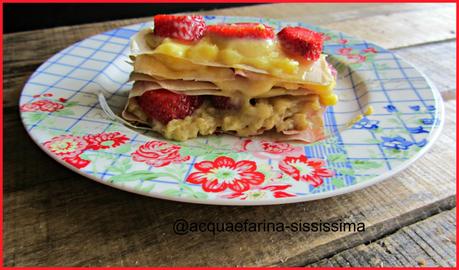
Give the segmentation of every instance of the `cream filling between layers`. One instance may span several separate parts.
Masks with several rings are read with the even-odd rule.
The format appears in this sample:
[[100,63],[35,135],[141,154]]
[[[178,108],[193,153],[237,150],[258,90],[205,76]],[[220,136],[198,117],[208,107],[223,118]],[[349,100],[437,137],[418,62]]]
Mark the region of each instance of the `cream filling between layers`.
[[239,136],[245,137],[260,134],[268,130],[274,130],[278,132],[289,131],[302,131],[307,129],[320,131],[321,132],[323,128],[322,117],[322,107],[319,102],[317,94],[300,97],[282,96],[270,98],[257,99],[255,106],[248,103],[243,104],[240,108],[232,110],[220,110],[213,107],[207,101],[191,115],[183,119],[174,119],[165,125],[153,119],[150,119],[142,110],[134,98],[128,104],[127,111],[136,116],[141,122],[151,124],[152,130],[162,133],[165,138],[181,141],[197,137],[199,135],[209,135],[213,134],[217,131],[228,133],[235,133]]
[[221,37],[210,34],[203,37],[198,41],[194,42],[184,42],[169,38],[155,36],[152,29],[144,29],[133,37],[133,42],[131,46],[131,51],[133,55],[146,54],[155,54],[159,53],[179,58],[187,59],[195,63],[204,65],[221,66],[236,68],[247,68],[275,75],[295,74],[310,67],[313,61],[302,61],[287,56],[283,52],[276,39],[231,38]]
[[216,85],[222,91],[224,96],[242,95],[243,98],[248,99],[259,96],[265,95],[275,87],[280,88],[284,88],[292,90],[297,89],[306,89],[319,95],[321,103],[325,106],[330,106],[336,104],[337,100],[337,96],[333,93],[333,89],[335,82],[333,78],[326,84],[320,84],[328,81],[329,77],[323,75],[330,72],[329,68],[324,56],[314,63],[314,68],[306,75],[309,81],[287,81],[273,76],[246,71],[238,70],[234,71],[228,68],[198,65],[183,59],[162,55],[140,55],[135,57],[134,66],[134,72],[154,77],[158,77],[170,80],[178,80],[201,81],[210,82]]
[[[327,85],[333,81],[333,77],[326,64],[324,68],[318,68],[316,63],[321,61],[307,61],[300,59],[291,57],[285,54],[276,39],[227,38],[217,37],[210,35],[206,35],[198,41],[190,43],[178,41],[174,39],[158,37],[154,35],[152,29],[144,29],[133,37],[131,45],[131,52],[134,57],[141,55],[163,55],[184,60],[187,60],[184,67],[192,68],[187,62],[202,66],[223,67],[251,71],[257,73],[268,74],[282,80],[295,81],[302,83],[307,83]],[[325,60],[325,55],[322,55],[323,60]],[[312,73],[316,77],[311,77]],[[173,64],[180,64],[176,62]]]

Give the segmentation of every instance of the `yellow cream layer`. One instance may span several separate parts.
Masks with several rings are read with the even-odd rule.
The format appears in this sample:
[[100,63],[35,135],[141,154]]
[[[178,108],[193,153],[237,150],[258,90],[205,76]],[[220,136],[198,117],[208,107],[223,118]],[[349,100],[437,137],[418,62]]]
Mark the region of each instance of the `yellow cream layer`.
[[302,81],[290,82],[280,78],[268,75],[244,71],[248,77],[236,76],[230,68],[210,66],[196,64],[188,60],[159,54],[144,54],[135,57],[134,66],[134,71],[140,73],[155,77],[159,76],[166,79],[175,80],[185,80],[208,81],[213,83],[219,87],[221,91],[225,92],[224,96],[234,96],[239,95],[246,99],[264,95],[269,92],[275,87],[281,87],[287,89],[306,89],[319,94],[321,104],[327,106],[335,105],[337,101],[337,96],[333,93],[333,89],[335,82],[333,77],[329,83],[325,85],[311,82],[312,81],[326,81],[327,78],[320,78],[321,74],[325,74],[328,70],[328,65],[323,57],[315,63],[316,67],[317,73],[308,73],[310,80]]
[[310,128],[317,130],[322,130],[322,122],[321,107],[317,94],[303,97],[294,97],[286,96],[262,99],[258,99],[254,106],[249,103],[243,104],[241,108],[236,110],[220,110],[216,109],[206,102],[190,116],[183,119],[176,119],[171,121],[166,125],[153,121],[146,116],[136,102],[131,102],[128,107],[128,111],[137,116],[140,120],[152,123],[152,129],[162,134],[168,139],[182,141],[196,137],[199,135],[210,135],[218,131],[233,133],[243,137],[260,134],[264,131],[273,129],[279,132],[290,130],[300,131]]
[[[131,48],[133,55],[150,54],[160,54],[182,59],[185,59],[197,64],[224,67],[228,67],[245,70],[250,70],[255,72],[269,74],[283,79],[304,81],[304,74],[310,71],[314,66],[315,62],[292,58],[284,54],[276,39],[227,38],[211,36],[206,36],[194,43],[184,43],[173,39],[154,36],[152,29],[143,29],[134,38]],[[332,79],[331,71],[327,68],[319,71],[326,73],[322,76],[328,76],[328,85]]]
[[[154,49],[155,52],[181,58],[184,58],[203,63],[217,63],[237,68],[241,65],[247,65],[267,72],[274,75],[281,76],[284,74],[296,74],[300,69],[300,62],[284,55],[277,44],[274,40],[237,39],[229,39],[205,37],[195,44],[188,44],[180,43],[168,38],[163,39],[161,43]],[[309,70],[311,62],[303,66]]]

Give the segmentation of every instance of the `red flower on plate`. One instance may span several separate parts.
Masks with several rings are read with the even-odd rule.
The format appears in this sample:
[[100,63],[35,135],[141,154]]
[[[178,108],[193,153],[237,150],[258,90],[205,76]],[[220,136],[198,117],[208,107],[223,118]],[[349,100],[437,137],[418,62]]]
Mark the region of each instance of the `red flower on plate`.
[[74,158],[81,154],[86,148],[88,144],[85,140],[80,137],[71,135],[61,135],[52,138],[52,139],[43,143],[45,147],[58,156],[62,158]]
[[347,54],[347,58],[350,60],[353,60],[353,63],[362,63],[366,61],[366,56],[365,56],[358,54],[349,54],[348,56]]
[[328,41],[331,40],[331,37],[328,35],[324,33],[320,33],[322,36],[324,41]]
[[347,44],[348,42],[348,40],[346,39],[340,39],[339,38],[338,43],[343,44]]
[[330,177],[334,175],[332,171],[323,167],[326,163],[320,159],[308,159],[305,155],[301,155],[297,157],[285,157],[279,164],[279,169],[287,174],[297,181],[303,181],[311,183],[315,187],[320,186],[323,182],[323,178]]
[[62,104],[48,100],[39,100],[41,101],[37,101],[33,102],[35,103],[40,107],[39,110],[41,111],[48,112],[52,112],[60,110],[64,108],[64,107]]
[[62,135],[54,137],[42,144],[46,147],[46,148],[70,165],[79,169],[86,167],[92,161],[81,158],[81,154],[87,150],[95,150],[104,149],[112,147],[116,147],[126,142],[128,138],[117,131],[112,133],[88,134],[83,137],[70,135]]
[[135,152],[131,154],[132,160],[139,162],[144,162],[149,165],[156,167],[161,167],[166,166],[172,163],[188,161],[191,158],[188,156],[182,157],[179,152],[181,146],[169,144],[167,142],[159,141],[150,141],[140,146]]
[[350,52],[351,54],[352,48],[341,48],[339,49],[338,50],[338,54],[343,55],[348,55]]
[[88,149],[97,150],[101,149],[105,149],[117,147],[125,143],[128,139],[127,137],[119,132],[114,132],[110,133],[101,133],[92,135],[92,134],[87,135],[82,138],[88,143]]
[[265,174],[256,171],[257,167],[255,162],[247,160],[235,161],[232,158],[224,156],[220,156],[213,161],[203,161],[195,164],[194,167],[199,171],[191,173],[187,178],[186,181],[194,184],[201,184],[204,191],[209,192],[220,192],[229,189],[236,192],[244,192],[250,189],[254,185],[259,185],[263,183],[265,179]]
[[65,107],[61,104],[53,101],[47,100],[38,100],[40,101],[35,101],[31,103],[28,103],[21,105],[20,110],[23,112],[34,112],[38,111],[47,112],[53,112],[58,111],[64,108]]
[[63,160],[69,164],[79,169],[86,167],[91,161],[80,158],[80,156],[75,156],[77,157],[69,158],[64,158]]
[[271,154],[280,154],[293,151],[294,149],[291,145],[287,143],[277,142],[261,141],[260,144],[264,151]]
[[256,187],[250,190],[243,192],[236,192],[223,197],[231,199],[235,198],[239,198],[240,200],[244,200],[248,199],[250,200],[254,200],[262,198],[269,196],[276,198],[295,197],[297,195],[284,191],[292,186],[288,184],[283,185],[272,185],[261,187]]
[[259,140],[245,139],[240,146],[235,147],[235,150],[243,152],[248,152],[252,153],[255,157],[263,159],[275,159],[277,160],[282,159],[285,154],[289,153],[290,155],[299,153],[303,151],[301,147],[295,147],[288,143],[271,141],[263,140]]
[[40,107],[36,104],[32,103],[26,103],[20,106],[20,111],[23,112],[34,112],[39,111]]
[[377,53],[377,50],[375,48],[371,47],[367,48],[363,50],[362,51],[362,52],[367,53]]

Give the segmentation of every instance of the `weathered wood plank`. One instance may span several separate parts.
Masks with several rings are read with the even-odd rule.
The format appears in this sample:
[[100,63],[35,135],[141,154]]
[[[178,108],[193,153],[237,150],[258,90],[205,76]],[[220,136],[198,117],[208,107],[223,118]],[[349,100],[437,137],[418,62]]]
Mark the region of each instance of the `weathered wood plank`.
[[438,9],[417,11],[401,13],[394,13],[387,15],[381,15],[350,20],[343,22],[328,23],[323,26],[357,36],[387,48],[400,48],[428,42],[435,42],[444,40],[455,39],[456,35],[455,23],[456,11],[455,7],[447,7]]
[[[396,177],[366,189],[346,195],[318,201],[288,205],[260,207],[228,207],[185,204],[147,198],[106,187],[72,173],[40,152],[29,140],[23,140],[19,135],[20,127],[5,129],[5,151],[12,154],[6,156],[4,205],[5,228],[4,243],[5,264],[9,266],[52,265],[97,266],[146,266],[150,265],[171,266],[210,266],[218,264],[224,266],[259,266],[280,265],[301,266],[332,256],[337,252],[371,241],[431,215],[455,207],[455,150],[451,147],[456,141],[455,126],[456,101],[449,101],[447,105],[447,122],[444,131],[435,146],[423,157]],[[194,221],[231,222],[249,220],[255,222],[267,221],[288,223],[302,221],[328,222],[340,220],[347,222],[364,222],[367,231],[360,233],[307,233],[266,233],[222,233],[214,236],[210,233],[198,233],[181,236],[173,234],[172,223],[179,218]],[[13,166],[11,161],[20,161],[23,157],[21,167]],[[28,149],[26,154],[14,149]]]
[[199,12],[199,14],[212,15],[239,16],[263,17],[286,20],[317,24],[323,24],[354,19],[394,13],[428,10],[442,8],[447,6],[454,7],[454,4],[417,4],[409,4],[405,3],[401,4],[367,3],[363,4],[359,3],[357,4],[349,3],[337,5],[332,3],[283,3],[281,4],[270,4],[222,9]]
[[455,66],[456,60],[456,41],[451,41],[449,42],[445,42],[432,44],[428,44],[419,46],[395,50],[398,55],[414,65],[430,79],[438,89],[441,92],[445,92],[456,89],[456,70]]
[[456,251],[456,208],[454,208],[423,220],[409,226],[404,227],[393,234],[368,244],[363,244],[356,247],[339,253],[330,258],[324,259],[312,264],[306,265],[309,267],[321,267],[334,266],[347,267],[394,266],[398,267],[403,266],[422,266],[433,267],[437,266],[448,267],[456,267],[455,257]]

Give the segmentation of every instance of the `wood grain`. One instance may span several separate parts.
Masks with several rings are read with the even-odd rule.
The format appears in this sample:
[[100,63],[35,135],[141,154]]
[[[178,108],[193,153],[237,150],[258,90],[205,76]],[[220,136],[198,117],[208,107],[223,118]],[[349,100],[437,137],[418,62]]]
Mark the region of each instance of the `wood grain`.
[[[432,149],[406,170],[391,179],[358,192],[318,201],[288,205],[260,207],[230,207],[184,204],[143,197],[104,186],[73,173],[53,160],[37,147],[28,136],[19,119],[17,103],[20,92],[26,80],[39,65],[56,52],[81,39],[120,26],[150,20],[144,18],[56,28],[4,35],[4,145],[5,149],[4,192],[4,263],[8,266],[200,266],[303,266],[313,264],[338,264],[348,260],[369,243],[381,239],[393,244],[407,235],[413,236],[413,252],[424,247],[421,240],[431,238],[430,224],[440,224],[435,214],[448,211],[437,216],[442,220],[456,205],[455,196],[456,184],[455,169],[456,149],[450,147],[456,143],[456,101],[450,98],[455,96],[455,41],[440,42],[450,38],[451,9],[456,5],[432,4],[370,4],[366,5],[348,4],[339,6],[332,4],[277,4],[245,7],[205,12],[218,15],[259,16],[308,22],[325,26],[348,27],[358,21],[360,28],[350,30],[365,32],[364,22],[387,22],[380,26],[385,32],[381,40],[397,40],[397,44],[410,47],[397,50],[400,55],[418,66],[450,99],[446,104],[446,120],[445,129]],[[249,220],[255,222],[331,221],[364,222],[366,229],[365,233],[224,233],[218,234],[200,233],[181,236],[173,234],[172,225],[179,218],[195,221],[225,222]],[[427,20],[437,27],[436,33],[413,37],[401,34],[409,27],[420,27],[419,21],[402,23],[405,18],[414,18],[429,11],[436,15]],[[435,252],[425,252],[426,263],[451,265],[451,244],[432,241],[440,248]],[[380,254],[384,265],[414,265],[416,260],[398,261],[383,252],[371,243],[367,253]],[[352,265],[361,266],[372,262],[360,257],[352,261]],[[406,245],[397,247],[393,254],[399,257],[406,253]],[[414,237],[414,233],[426,233],[422,239]],[[450,225],[445,231],[450,234]]]
[[[449,92],[456,93],[456,70],[455,66],[456,60],[456,41],[448,41],[450,42],[445,42],[430,44],[395,50],[399,56],[411,63],[415,66],[431,80],[441,93],[445,93]],[[452,99],[452,97],[446,97],[446,99]]]
[[442,9],[446,7],[455,8],[455,4],[443,4],[417,3],[409,4],[405,3],[401,4],[393,3],[390,4],[376,3],[357,4],[349,3],[338,5],[330,3],[282,3],[280,4],[270,4],[223,9],[198,12],[198,14],[209,15],[240,16],[246,16],[270,18],[279,19],[296,22],[301,22],[320,25],[324,25],[328,23],[334,23],[341,22],[345,23],[349,20],[367,18],[382,15],[387,15],[397,13],[403,13],[416,11]]
[[364,18],[360,18],[346,21],[345,23],[341,22],[329,23],[325,24],[325,27],[338,30],[364,39],[380,45],[387,48],[398,48],[410,46],[421,43],[426,43],[454,39],[456,36],[455,21],[456,11],[455,7],[446,7],[437,9],[416,11],[400,13],[394,13],[387,15],[381,15]]
[[454,208],[403,228],[388,236],[371,243],[360,245],[356,247],[339,253],[330,258],[324,259],[316,263],[307,265],[311,267],[345,267],[362,266],[367,267],[371,266],[375,267],[394,266],[399,267],[403,266],[452,267],[456,266],[455,256],[456,252],[456,208]]

